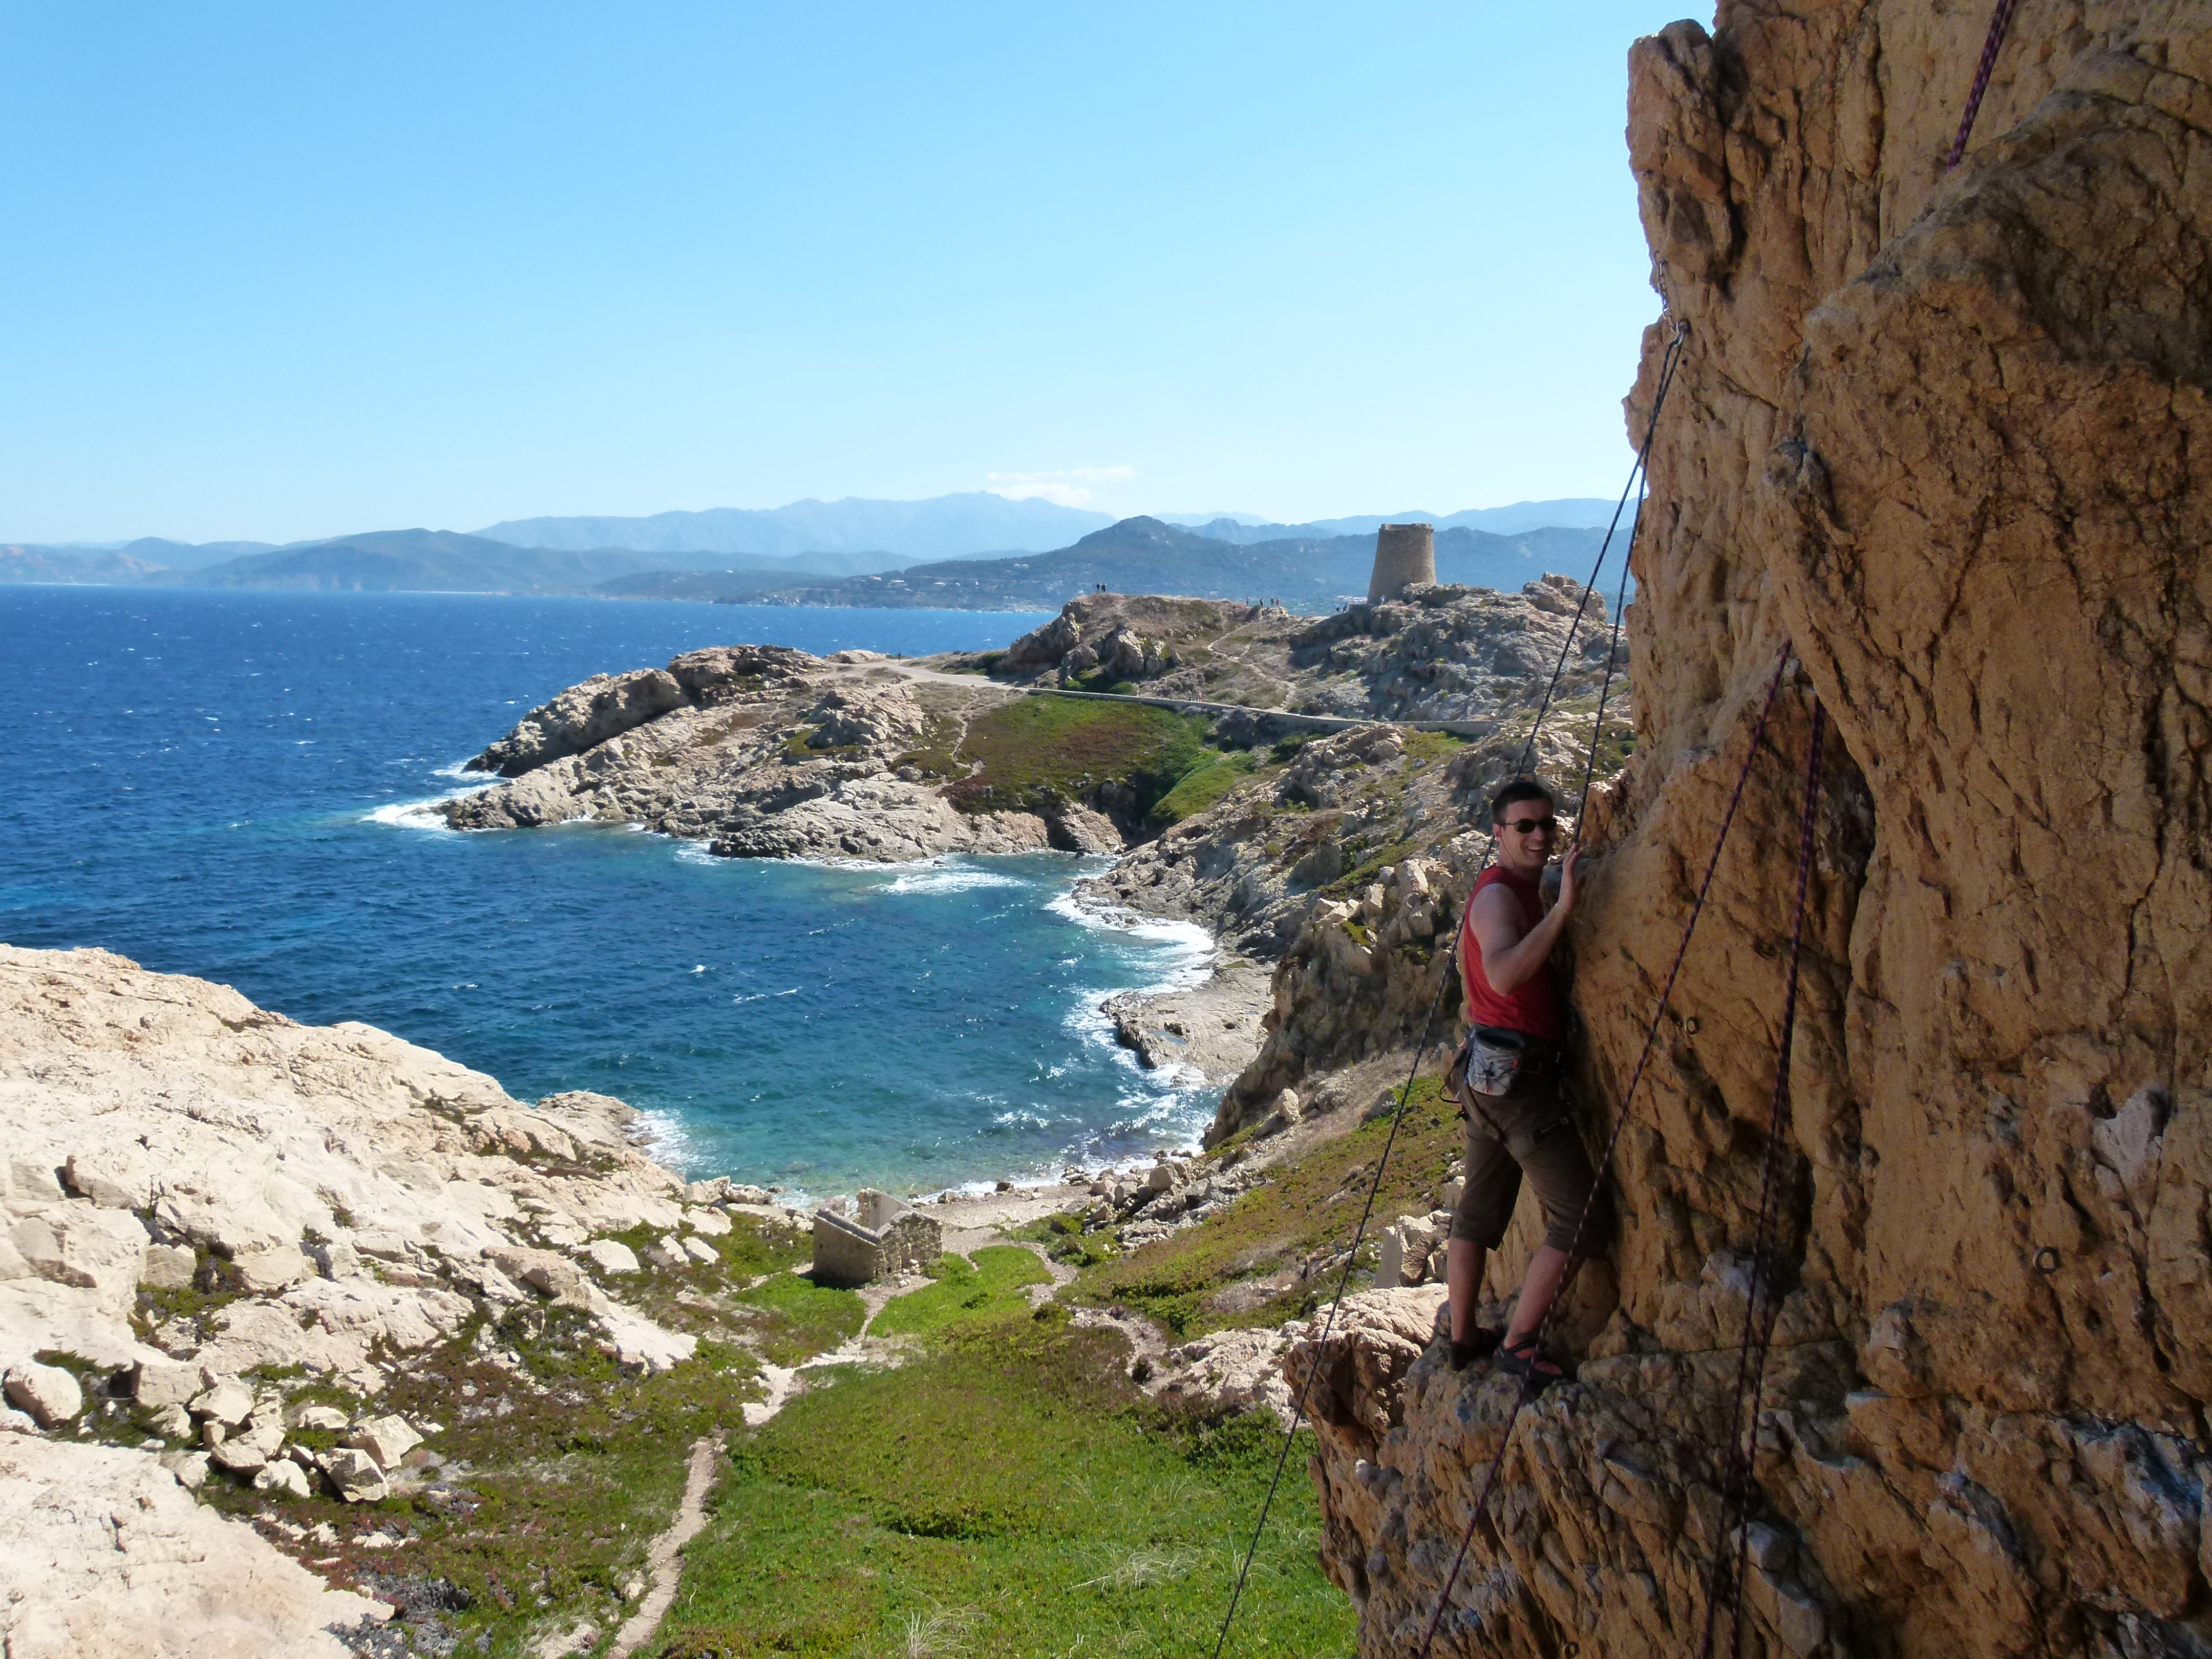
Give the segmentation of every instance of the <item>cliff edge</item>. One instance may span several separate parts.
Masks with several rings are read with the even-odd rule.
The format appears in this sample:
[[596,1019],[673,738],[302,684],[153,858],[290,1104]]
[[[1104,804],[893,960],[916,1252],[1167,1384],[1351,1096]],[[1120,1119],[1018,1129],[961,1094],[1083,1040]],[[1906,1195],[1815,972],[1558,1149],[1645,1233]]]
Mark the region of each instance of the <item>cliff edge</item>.
[[[1638,745],[1627,769],[1591,811],[1595,861],[1572,936],[1588,1133],[1619,1103],[1775,665],[1788,645],[1803,665],[1789,677],[1613,1171],[1624,1224],[1609,1270],[1585,1274],[1569,1325],[1578,1380],[1546,1394],[1500,1453],[1510,1388],[1488,1373],[1395,1364],[1316,1408],[1330,1571],[1362,1605],[1361,1652],[1396,1653],[1419,1638],[1491,1460],[1506,1458],[1497,1501],[1452,1589],[1437,1654],[1680,1654],[1702,1628],[1770,1096],[1813,700],[1832,720],[1811,890],[1787,1182],[1788,1295],[1761,1403],[1746,1597],[1747,1650],[1805,1655],[2197,1655],[2212,1644],[2212,1530],[2205,1527],[2208,1271],[2208,787],[2207,368],[2212,368],[2212,15],[2203,6],[2022,3],[1963,166],[1942,167],[1987,24],[1986,9],[1856,0],[1790,7],[1723,1],[1713,34],[1680,22],[1633,50],[1629,142],[1665,318],[1650,331],[1628,417],[1640,435],[1674,324],[1688,324],[1686,356],[1658,428],[1632,612]],[[1530,1243],[1525,1221],[1492,1264],[1492,1291],[1516,1283]]]

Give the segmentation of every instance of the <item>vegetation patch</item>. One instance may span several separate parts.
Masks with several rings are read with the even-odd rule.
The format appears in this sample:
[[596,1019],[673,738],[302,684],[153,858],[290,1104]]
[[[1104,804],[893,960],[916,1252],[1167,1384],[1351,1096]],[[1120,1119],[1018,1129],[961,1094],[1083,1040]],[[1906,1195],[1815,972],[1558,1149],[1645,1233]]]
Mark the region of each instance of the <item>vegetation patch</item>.
[[[688,1548],[682,1588],[664,1628],[663,1659],[733,1659],[735,1656],[879,1656],[966,1654],[1033,1659],[1068,1655],[1207,1655],[1280,1440],[1270,1418],[1201,1425],[1153,1405],[1127,1381],[1127,1347],[1119,1335],[1023,1314],[957,1321],[939,1332],[923,1357],[894,1371],[841,1373],[793,1401],[772,1422],[734,1438],[708,1529]],[[1317,1568],[1318,1510],[1309,1482],[1285,1482],[1239,1614],[1238,1651],[1321,1656],[1351,1654],[1355,1613]]]
[[772,1363],[788,1367],[837,1347],[858,1335],[866,1319],[865,1305],[856,1291],[816,1285],[811,1279],[787,1271],[778,1271],[733,1298],[739,1308],[749,1311],[748,1329],[762,1355]]
[[1152,808],[1150,818],[1162,826],[1178,823],[1214,805],[1258,769],[1258,757],[1248,750],[1217,754],[1186,774]]
[[[1271,1325],[1310,1313],[1334,1288],[1390,1125],[1388,1114],[1317,1146],[1297,1163],[1271,1170],[1268,1181],[1199,1224],[1083,1268],[1072,1291],[1076,1299],[1096,1304],[1121,1304],[1139,1309],[1180,1338],[1231,1325]],[[1430,1209],[1449,1164],[1462,1151],[1462,1129],[1455,1109],[1444,1098],[1439,1077],[1419,1078],[1375,1207],[1378,1218]],[[1303,1276],[1262,1303],[1219,1311],[1211,1304],[1218,1292],[1237,1282],[1279,1276],[1286,1269],[1302,1270]]]
[[1049,1281],[1050,1276],[1034,1252],[1017,1244],[978,1249],[973,1261],[950,1252],[941,1257],[934,1283],[893,1299],[883,1308],[870,1328],[871,1335],[917,1335],[937,1331],[961,1320],[1027,1310],[1029,1304],[1024,1287]]
[[1187,775],[1213,757],[1203,741],[1208,726],[1203,719],[1146,705],[1035,696],[1009,700],[981,713],[970,723],[959,753],[981,764],[980,771],[953,784],[945,793],[957,807],[968,811],[1042,811],[1059,802],[1082,797],[1100,785],[1115,783],[1132,788],[1139,813],[1147,813]]

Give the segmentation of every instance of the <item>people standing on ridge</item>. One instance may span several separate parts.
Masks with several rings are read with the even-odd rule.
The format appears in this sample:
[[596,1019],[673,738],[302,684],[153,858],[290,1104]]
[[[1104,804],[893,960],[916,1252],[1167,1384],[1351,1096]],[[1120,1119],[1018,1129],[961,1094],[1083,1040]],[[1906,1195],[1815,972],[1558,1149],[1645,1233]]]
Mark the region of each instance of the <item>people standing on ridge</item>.
[[[1499,1367],[1541,1384],[1563,1374],[1538,1346],[1538,1332],[1575,1255],[1586,1255],[1605,1242],[1611,1215],[1560,1090],[1565,1031],[1565,1006],[1548,960],[1575,903],[1578,848],[1570,848],[1561,864],[1557,899],[1547,907],[1540,888],[1559,832],[1551,792],[1531,778],[1507,782],[1490,803],[1497,856],[1472,893],[1457,940],[1469,1034],[1448,1076],[1467,1119],[1465,1177],[1446,1244],[1451,1364],[1457,1370],[1494,1350]],[[1549,1220],[1545,1240],[1531,1259],[1510,1323],[1503,1332],[1473,1324],[1486,1254],[1502,1241],[1526,1173]]]

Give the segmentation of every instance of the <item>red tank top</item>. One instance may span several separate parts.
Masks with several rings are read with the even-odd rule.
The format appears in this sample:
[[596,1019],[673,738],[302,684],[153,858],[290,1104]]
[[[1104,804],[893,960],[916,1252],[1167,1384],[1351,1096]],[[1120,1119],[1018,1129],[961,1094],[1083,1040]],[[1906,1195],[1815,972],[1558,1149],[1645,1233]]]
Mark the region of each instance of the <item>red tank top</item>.
[[1474,897],[1493,884],[1510,887],[1519,899],[1523,915],[1523,936],[1541,922],[1544,912],[1536,881],[1494,866],[1480,877],[1463,915],[1460,942],[1467,1018],[1469,1024],[1504,1028],[1564,1044],[1566,1035],[1564,1011],[1548,962],[1510,994],[1502,994],[1492,989],[1483,966],[1480,944],[1471,926]]

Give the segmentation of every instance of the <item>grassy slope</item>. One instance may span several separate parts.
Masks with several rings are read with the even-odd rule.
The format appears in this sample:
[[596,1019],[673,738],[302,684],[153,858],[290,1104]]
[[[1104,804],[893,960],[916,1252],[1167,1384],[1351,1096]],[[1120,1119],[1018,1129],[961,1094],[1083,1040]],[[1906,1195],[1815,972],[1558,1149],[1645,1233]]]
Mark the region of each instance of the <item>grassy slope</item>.
[[[848,1656],[1206,1655],[1279,1441],[1271,1419],[1245,1417],[1211,1429],[1162,1410],[1127,1382],[1126,1346],[1111,1333],[1073,1329],[1059,1309],[946,1312],[941,1304],[915,1322],[934,1327],[919,1358],[898,1370],[839,1375],[792,1403],[771,1423],[735,1438],[709,1529],[688,1549],[683,1588],[662,1634],[665,1659],[748,1655]],[[1350,1652],[1353,1611],[1315,1565],[1319,1516],[1308,1482],[1285,1482],[1239,1620],[1239,1651],[1321,1656]]]
[[[1333,1291],[1341,1261],[1260,1301],[1220,1295],[1242,1282],[1270,1278],[1304,1263],[1336,1256],[1349,1244],[1390,1125],[1385,1115],[1316,1148],[1297,1162],[1272,1170],[1269,1182],[1241,1196],[1221,1215],[1126,1254],[1091,1256],[1073,1288],[1076,1299],[1096,1304],[1122,1304],[1139,1310],[1179,1337],[1231,1326],[1276,1324],[1310,1310],[1322,1294]],[[1462,1146],[1462,1128],[1436,1078],[1419,1079],[1385,1174],[1361,1261],[1371,1268],[1376,1229],[1404,1213],[1425,1211]],[[1356,1273],[1352,1287],[1358,1288],[1366,1275]]]
[[1101,783],[1126,783],[1135,790],[1140,808],[1148,811],[1187,775],[1214,759],[1203,741],[1207,725],[1203,720],[1143,705],[1106,703],[1055,697],[1022,697],[999,703],[973,720],[957,752],[963,759],[981,762],[981,772],[954,785],[946,793],[963,811],[1032,810],[1052,799],[1077,799]]

